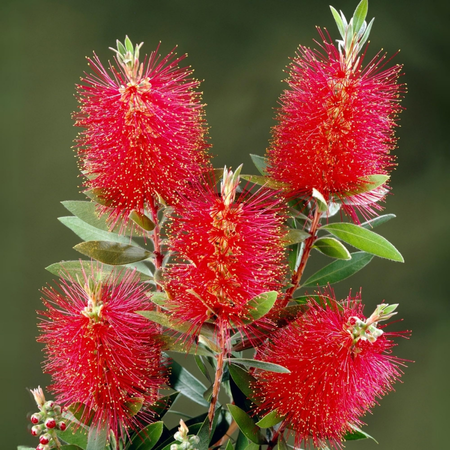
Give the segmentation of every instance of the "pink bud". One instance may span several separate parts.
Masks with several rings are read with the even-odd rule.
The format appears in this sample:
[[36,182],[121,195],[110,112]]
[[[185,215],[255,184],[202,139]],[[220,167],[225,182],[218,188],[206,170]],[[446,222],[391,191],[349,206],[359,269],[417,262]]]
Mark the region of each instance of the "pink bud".
[[48,429],[52,429],[56,427],[56,422],[54,418],[50,418],[45,421],[45,425]]
[[45,445],[49,443],[51,438],[51,437],[48,433],[41,435],[39,439],[40,444]]
[[39,423],[41,419],[41,415],[38,413],[36,413],[32,415],[30,419],[33,424],[37,424]]
[[38,425],[31,427],[31,434],[34,436],[39,436],[42,432],[42,427]]

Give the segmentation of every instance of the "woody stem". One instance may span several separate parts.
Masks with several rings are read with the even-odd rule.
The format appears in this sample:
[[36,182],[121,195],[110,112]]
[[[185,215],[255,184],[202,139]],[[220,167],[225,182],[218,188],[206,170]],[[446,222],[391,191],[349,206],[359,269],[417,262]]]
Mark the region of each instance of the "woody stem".
[[300,263],[297,269],[294,273],[291,280],[291,287],[286,291],[285,296],[283,302],[283,306],[287,306],[287,305],[292,298],[294,293],[298,288],[309,257],[314,243],[317,238],[317,232],[320,224],[320,220],[321,212],[317,204],[316,206],[309,231],[310,236],[304,242],[304,247]]
[[208,413],[209,425],[211,430],[214,418],[215,413],[215,409],[218,399],[220,388],[220,384],[222,379],[224,366],[224,359],[227,357],[228,353],[225,336],[224,324],[220,324],[220,329],[218,338],[219,340],[219,345],[221,349],[220,353],[216,355],[216,369],[211,400]]

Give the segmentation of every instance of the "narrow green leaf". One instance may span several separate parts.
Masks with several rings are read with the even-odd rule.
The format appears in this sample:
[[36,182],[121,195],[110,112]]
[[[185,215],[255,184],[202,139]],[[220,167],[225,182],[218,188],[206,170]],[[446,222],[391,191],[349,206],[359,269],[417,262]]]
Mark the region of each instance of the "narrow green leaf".
[[201,405],[208,407],[209,403],[204,400],[203,395],[207,388],[195,377],[188,371],[175,361],[173,359],[170,366],[171,368],[169,376],[170,386],[175,390],[181,392],[184,396]]
[[244,321],[244,323],[250,323],[254,321],[259,319],[267,314],[271,309],[275,303],[278,295],[277,291],[270,291],[261,294],[251,299],[248,303],[248,314],[253,318],[248,321]]
[[[76,280],[78,279],[83,280],[83,269],[86,274],[91,274],[92,264],[96,265],[97,263],[89,261],[83,261],[79,260],[77,261],[60,261],[62,262],[52,264],[46,267],[46,270],[55,275],[62,278]],[[126,266],[125,269],[122,267],[117,267],[104,264],[101,271],[95,271],[94,274],[97,281],[102,281],[111,277],[120,281],[132,268]],[[152,277],[136,270],[136,273],[139,277],[140,281],[147,281],[152,279]]]
[[174,392],[172,393],[157,400],[158,401],[151,406],[152,411],[156,413],[156,414],[159,418],[163,417],[180,394],[179,392]]
[[269,428],[277,424],[283,420],[283,417],[278,415],[278,410],[274,410],[267,414],[255,424],[262,428]]
[[260,445],[256,443],[250,441],[245,449],[246,450],[258,450],[260,449]]
[[231,358],[226,361],[231,365],[237,364],[249,367],[255,367],[267,371],[275,372],[280,373],[290,373],[290,371],[284,367],[280,365],[272,363],[265,362],[257,360],[244,358]]
[[166,350],[177,353],[189,354],[194,355],[209,356],[213,355],[213,351],[203,347],[202,345],[189,344],[182,340],[178,337],[172,336],[165,334],[161,338],[164,342]]
[[62,205],[75,216],[81,219],[81,220],[94,227],[107,232],[118,232],[120,228],[120,234],[128,236],[132,233],[132,225],[130,224],[125,227],[125,229],[121,229],[122,225],[120,221],[115,227],[111,228],[110,224],[108,224],[108,214],[103,214],[100,218],[97,212],[97,207],[95,203],[91,201],[62,201]]
[[163,422],[159,421],[151,424],[146,427],[137,434],[133,436],[133,440],[128,450],[151,450],[159,440],[162,434],[163,430]]
[[235,445],[235,450],[246,450],[246,449],[250,442],[244,434],[239,430],[238,436]]
[[191,328],[191,324],[186,322],[175,322],[171,321],[170,316],[162,312],[152,311],[135,311],[139,314],[146,318],[167,328],[183,333],[187,333]]
[[68,416],[69,419],[72,420],[75,418],[77,422],[84,426],[90,426],[94,416],[95,412],[89,408],[84,404],[80,402],[71,403],[67,409],[67,412],[71,414],[73,417]]
[[136,415],[142,408],[144,400],[144,398],[140,397],[136,397],[131,399],[125,404],[128,409],[129,417],[132,417]]
[[340,34],[342,38],[345,38],[345,28],[342,20],[338,12],[334,7],[330,5],[330,8],[335,21],[338,28]]
[[343,241],[359,249],[377,256],[399,262],[405,262],[402,256],[394,246],[382,236],[360,226],[350,223],[334,223],[323,226],[321,229],[327,231]]
[[381,174],[374,174],[376,175],[371,175],[364,178],[359,187],[355,190],[349,191],[344,195],[351,196],[360,194],[371,191],[383,185],[391,178],[387,175]]
[[71,230],[84,241],[108,241],[117,242],[125,244],[130,244],[134,242],[129,237],[106,231],[101,230],[95,227],[88,224],[77,217],[71,216],[66,216],[57,218],[60,222]]
[[328,206],[327,202],[323,196],[319,191],[314,188],[313,187],[312,197],[316,198],[318,209],[319,207],[319,211],[324,212],[325,212],[328,210]]
[[341,242],[336,239],[328,237],[324,237],[316,240],[313,246],[317,250],[325,255],[333,258],[347,260],[351,259],[351,256],[349,252]]
[[367,26],[365,31],[362,37],[359,42],[360,49],[364,44],[365,44],[368,39],[369,35],[370,35],[371,29],[373,25],[375,18],[372,18],[372,19]]
[[387,214],[385,215],[379,216],[373,219],[367,221],[361,224],[360,226],[369,230],[374,228],[396,217],[394,214]]
[[[233,443],[232,445],[231,440],[228,440],[226,446],[225,450],[233,450]],[[33,450],[35,449],[31,449],[29,450]]]
[[313,287],[322,286],[339,282],[351,276],[366,266],[374,257],[372,254],[364,252],[355,252],[351,254],[352,258],[351,260],[340,260],[332,262],[314,274],[303,283],[300,287]]
[[239,428],[249,440],[257,444],[266,444],[266,439],[262,435],[260,429],[253,421],[249,415],[244,411],[235,405],[229,404],[227,406],[230,412],[237,424]]
[[309,300],[313,300],[319,304],[324,305],[324,301],[328,304],[333,301],[330,297],[325,296],[321,295],[305,295],[297,298],[293,299],[298,305],[302,305],[307,304]]
[[354,32],[355,36],[359,31],[367,15],[368,9],[368,0],[361,0],[361,1],[356,8],[353,15],[353,26]]
[[251,388],[252,383],[256,382],[255,378],[251,375],[245,370],[238,366],[230,364],[229,367],[229,372],[235,383],[238,387],[247,397],[251,399],[254,394],[252,387]]
[[61,450],[82,450],[85,449],[77,445],[63,445],[62,447],[61,445]]
[[152,292],[150,298],[151,301],[155,304],[163,308],[165,308],[166,305],[168,300],[166,293],[162,292]]
[[122,265],[145,260],[151,256],[152,253],[140,247],[106,241],[89,241],[87,242],[83,242],[73,247],[77,251],[89,257],[91,257],[101,262],[112,265]]
[[343,439],[346,441],[354,440],[369,439],[373,440],[374,441],[378,444],[378,443],[375,438],[372,437],[372,436],[355,426],[351,426],[354,430],[353,432],[349,432],[345,435]]
[[35,447],[31,448],[32,447],[28,447],[22,446],[21,445],[17,447],[17,450],[35,450]]
[[261,175],[266,176],[267,174],[266,170],[267,166],[267,158],[257,155],[253,154],[249,154],[254,164],[257,169],[261,174]]
[[86,450],[105,450],[107,439],[108,433],[109,431],[107,426],[103,427],[96,427],[90,426],[89,430],[87,443]]
[[280,182],[269,177],[265,176],[251,175],[243,174],[239,176],[241,178],[251,182],[255,184],[264,186],[273,189],[279,190],[287,187],[287,184]]
[[148,217],[144,214],[142,214],[139,212],[135,210],[134,210],[130,213],[129,218],[141,228],[147,231],[153,231],[155,227],[155,223]]
[[[79,261],[60,261],[62,262],[52,264],[46,267],[46,270],[55,275],[65,279],[79,280],[83,280],[83,269],[86,274],[91,274],[92,265],[97,265],[97,263],[89,261]],[[126,270],[125,269],[107,265],[102,265],[101,271],[95,271],[94,274],[97,281],[103,281],[109,278],[117,279],[119,282],[131,270]],[[136,273],[141,281],[147,281],[152,278],[139,272]]]
[[[198,444],[196,445],[196,449],[199,450],[208,450],[209,445],[209,426],[210,424],[208,416],[207,416],[204,421],[198,432],[196,434],[199,439],[200,439]],[[216,414],[220,413],[216,410]]]
[[283,243],[285,246],[289,246],[294,244],[304,242],[307,238],[311,237],[309,233],[301,229],[290,228],[288,232],[284,238],[283,239]]

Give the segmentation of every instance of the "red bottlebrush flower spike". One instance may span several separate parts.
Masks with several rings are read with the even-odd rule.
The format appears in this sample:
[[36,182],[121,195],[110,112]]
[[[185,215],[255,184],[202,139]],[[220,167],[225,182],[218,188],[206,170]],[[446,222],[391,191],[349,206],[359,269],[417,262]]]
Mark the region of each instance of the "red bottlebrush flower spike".
[[178,264],[170,264],[165,272],[166,290],[170,299],[170,307],[178,321],[188,321],[193,324],[193,328],[200,326],[208,319],[216,320],[220,323],[237,326],[250,317],[248,303],[252,298],[268,291],[279,291],[286,272],[284,261],[285,253],[282,240],[285,234],[283,225],[284,217],[284,210],[279,198],[273,197],[273,191],[261,190],[254,194],[244,193],[236,196],[240,167],[234,174],[225,168],[221,194],[217,194],[210,189],[203,192],[193,198],[182,201],[176,206],[176,214],[171,223],[169,235],[169,249],[176,254]]
[[76,121],[75,126],[87,128],[79,134],[77,144],[82,170],[87,178],[85,185],[89,189],[97,189],[105,205],[112,209],[103,208],[114,222],[120,218],[127,219],[130,212],[136,210],[142,214],[147,206],[152,207],[159,195],[169,204],[175,203],[181,194],[185,193],[189,183],[198,178],[204,171],[209,170],[209,158],[206,153],[207,146],[203,106],[200,101],[200,93],[195,91],[200,82],[191,78],[192,70],[177,67],[183,56],[175,60],[173,51],[159,62],[157,54],[159,46],[144,64],[139,63],[139,45],[134,49],[127,36],[124,47],[118,40],[117,58],[118,69],[111,65],[109,74],[105,69],[96,55],[88,60],[96,74],[86,76],[82,81],[86,84],[77,86],[80,111],[74,115]]
[[284,417],[282,426],[292,429],[295,434],[296,445],[312,443],[318,447],[324,446],[327,439],[333,448],[341,448],[344,434],[354,431],[354,427],[362,424],[360,417],[376,404],[376,400],[392,389],[392,385],[401,375],[402,360],[390,354],[394,344],[390,337],[402,333],[384,333],[376,324],[391,317],[397,305],[381,304],[369,318],[365,319],[360,298],[348,298],[342,302],[336,302],[333,292],[324,294],[321,305],[311,299],[308,304],[309,309],[300,317],[274,334],[268,342],[257,351],[256,359],[281,365],[291,371],[287,374],[262,371],[255,371],[256,382],[254,386],[255,398],[259,400],[258,412],[277,410],[280,417]]
[[[363,69],[363,56],[357,57],[358,52],[367,38],[372,22],[368,26],[362,42],[362,34],[366,29],[365,21],[360,33],[351,36],[345,32],[339,49],[319,31],[323,41],[322,52],[301,46],[291,64],[288,81],[289,88],[280,97],[281,107],[277,115],[278,124],[273,128],[271,145],[267,152],[268,162],[268,173],[276,180],[287,184],[286,193],[287,198],[311,197],[313,188],[319,191],[327,201],[342,202],[343,209],[358,223],[357,210],[364,216],[382,208],[376,202],[385,199],[387,176],[395,164],[395,157],[389,153],[397,146],[394,131],[397,117],[400,112],[399,98],[405,87],[397,83],[402,67],[398,65],[382,71],[385,55],[378,55]],[[374,179],[376,175],[386,176]]]
[[[51,287],[43,288],[45,311],[40,313],[43,317],[39,324],[41,334],[37,341],[45,344],[46,361],[43,369],[52,376],[53,383],[49,388],[56,396],[57,402],[65,406],[78,402],[83,403],[93,414],[93,425],[106,426],[118,436],[122,436],[126,427],[136,428],[138,424],[147,423],[152,420],[151,406],[158,398],[158,390],[165,381],[160,342],[156,325],[135,312],[150,309],[146,287],[138,281],[133,272],[126,273],[121,280],[111,278],[101,283],[93,281],[96,276],[94,266],[91,274],[85,274],[85,285],[71,280],[61,280],[59,285],[60,291]],[[141,411],[136,415],[135,402],[143,405]]]

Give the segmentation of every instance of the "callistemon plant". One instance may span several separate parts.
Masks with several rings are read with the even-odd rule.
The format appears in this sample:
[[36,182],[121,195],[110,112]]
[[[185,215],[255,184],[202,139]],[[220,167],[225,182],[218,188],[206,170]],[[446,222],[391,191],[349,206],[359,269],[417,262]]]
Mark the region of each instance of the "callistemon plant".
[[[399,305],[380,300],[373,313],[366,316],[360,293],[337,300],[331,286],[363,269],[375,257],[403,263],[400,252],[373,229],[396,216],[392,214],[378,215],[388,190],[389,175],[395,165],[396,127],[404,85],[397,83],[403,69],[379,54],[366,64],[363,59],[373,22],[366,23],[368,1],[362,0],[351,18],[331,8],[340,36],[336,43],[329,33],[319,30],[321,40],[313,50],[301,45],[288,70],[287,88],[282,94],[266,156],[251,155],[260,175],[242,174],[242,166],[214,170],[208,154],[207,127],[197,81],[172,53],[162,58],[155,51],[141,61],[142,44],[134,45],[128,37],[114,49],[115,62],[106,70],[96,56],[88,60],[94,72],[86,74],[77,88],[79,104],[74,123],[82,129],[76,141],[87,200],[62,202],[73,215],[59,219],[83,240],[74,248],[89,259],[56,263],[46,268],[60,279],[42,290],[44,307],[39,313],[39,342],[45,344],[43,370],[51,376],[47,401],[42,388],[31,390],[39,410],[31,415],[31,433],[39,439],[37,450],[138,450],[284,449],[290,446],[341,449],[347,440],[370,439],[363,418],[402,375],[405,361],[393,353],[396,338],[410,333],[390,331],[389,324]],[[315,250],[330,258],[330,262],[305,280],[305,266]],[[176,360],[197,365],[204,380],[200,380]],[[204,409],[197,416],[189,401]]]

